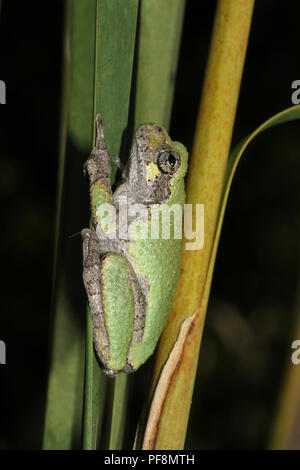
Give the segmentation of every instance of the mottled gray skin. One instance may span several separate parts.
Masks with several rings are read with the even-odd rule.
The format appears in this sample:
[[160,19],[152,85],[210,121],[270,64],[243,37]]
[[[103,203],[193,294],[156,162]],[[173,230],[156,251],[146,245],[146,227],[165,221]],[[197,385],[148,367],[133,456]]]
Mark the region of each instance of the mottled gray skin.
[[[90,186],[101,183],[117,209],[118,203],[123,196],[127,198],[129,207],[134,204],[140,203],[149,207],[166,202],[170,195],[170,183],[180,166],[180,155],[167,144],[165,134],[162,128],[154,124],[149,123],[141,126],[137,129],[132,145],[130,157],[123,173],[123,181],[117,188],[113,195],[110,180],[110,160],[105,141],[102,121],[100,115],[96,116],[97,133],[96,146],[92,151],[84,167],[89,177]],[[133,270],[129,254],[129,245],[130,241],[117,238],[100,240],[96,233],[97,223],[95,212],[92,207],[92,229],[83,229],[81,233],[83,242],[83,278],[88,298],[93,323],[94,345],[98,356],[104,367],[103,372],[107,375],[112,377],[122,371],[110,370],[103,353],[104,347],[106,357],[109,357],[109,341],[106,329],[102,295],[101,275],[102,265],[107,255],[114,253],[125,257],[132,269],[130,277],[131,288],[134,295],[135,309],[134,325],[131,344],[142,338],[147,310],[147,297],[149,289],[148,280]],[[158,154],[162,160],[160,173],[153,179],[147,179],[145,165],[152,162],[157,164]],[[132,365],[128,362],[122,370],[127,373],[135,372]],[[168,151],[179,160],[172,160],[173,165],[168,165]],[[150,135],[156,135],[158,144],[156,148],[151,141]],[[97,337],[99,332],[102,342],[102,350]]]

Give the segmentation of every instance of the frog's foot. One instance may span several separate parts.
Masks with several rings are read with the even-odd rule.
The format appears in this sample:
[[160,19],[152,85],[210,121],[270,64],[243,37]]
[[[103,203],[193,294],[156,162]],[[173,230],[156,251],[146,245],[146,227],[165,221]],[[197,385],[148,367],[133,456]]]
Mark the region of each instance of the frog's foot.
[[104,131],[101,117],[98,113],[96,116],[96,145],[93,149],[89,157],[84,165],[84,173],[88,174],[91,186],[97,182],[98,182],[105,186],[106,190],[111,194],[110,173],[111,170],[110,165],[110,158],[108,153],[104,136]]
[[83,240],[86,238],[90,238],[91,236],[91,229],[86,228],[84,229],[80,232]]
[[107,376],[108,377],[114,377],[122,372],[129,374],[135,372],[135,370],[130,364],[126,364],[122,370],[113,370],[106,368],[103,365],[102,370],[103,374]]
[[123,371],[123,372],[129,374],[135,372],[135,368],[134,370],[133,367],[129,364],[128,363],[124,366]]
[[119,370],[115,371],[115,370],[108,369],[104,367],[102,367],[102,371],[104,375],[108,377],[113,378],[117,375],[121,373],[123,371]]

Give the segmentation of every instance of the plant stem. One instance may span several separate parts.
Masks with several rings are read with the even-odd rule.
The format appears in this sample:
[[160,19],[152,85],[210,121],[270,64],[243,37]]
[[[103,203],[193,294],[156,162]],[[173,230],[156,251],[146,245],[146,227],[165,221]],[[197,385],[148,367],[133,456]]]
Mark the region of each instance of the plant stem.
[[[157,386],[155,394],[157,399],[154,408],[152,404],[143,446],[144,449],[179,449],[183,447],[191,400],[199,350],[202,334],[210,285],[206,281],[217,224],[225,172],[231,140],[252,15],[254,0],[218,0],[211,45],[198,117],[193,149],[190,163],[187,185],[187,204],[205,204],[205,229],[204,246],[202,250],[194,251],[183,250],[180,282],[172,310],[160,341],[155,368],[152,392],[156,385],[161,371],[171,352],[184,320],[189,318],[190,322],[186,334],[182,336],[183,343],[180,357],[175,358],[176,363],[169,363],[170,373],[164,373],[164,379],[169,382]],[[159,386],[164,389],[164,393],[158,393]],[[194,209],[193,220],[194,228],[196,223]]]

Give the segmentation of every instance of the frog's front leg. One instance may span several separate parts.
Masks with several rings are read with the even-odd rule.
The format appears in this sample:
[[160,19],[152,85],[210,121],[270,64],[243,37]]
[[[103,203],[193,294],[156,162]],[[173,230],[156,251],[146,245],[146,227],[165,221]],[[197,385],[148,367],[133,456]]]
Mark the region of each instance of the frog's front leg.
[[91,211],[92,221],[95,228],[100,221],[96,213],[97,207],[103,203],[112,203],[112,193],[110,177],[111,173],[110,158],[105,142],[103,125],[101,117],[98,113],[96,116],[96,145],[84,165],[84,170],[89,176],[90,189]]

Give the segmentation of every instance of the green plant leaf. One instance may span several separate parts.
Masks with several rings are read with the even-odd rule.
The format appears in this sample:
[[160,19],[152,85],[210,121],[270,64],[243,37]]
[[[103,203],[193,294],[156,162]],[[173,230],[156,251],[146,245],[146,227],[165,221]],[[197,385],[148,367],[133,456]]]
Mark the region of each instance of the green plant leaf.
[[[95,57],[93,114],[100,112],[103,118],[105,137],[110,155],[120,155],[122,143],[127,124],[133,61],[138,4],[138,0],[130,0],[125,2],[121,0],[98,0],[96,4],[95,25]],[[109,441],[111,448],[116,449],[121,447],[126,403],[126,378],[109,379],[102,376],[92,345],[92,324],[88,318],[87,325],[86,372],[84,417],[83,428],[83,449],[96,449],[99,438],[104,401],[100,402],[99,391],[108,380],[114,380],[114,397],[112,407],[111,425],[109,435],[104,437],[104,442]],[[118,412],[113,411],[117,408]]]
[[213,244],[207,275],[205,281],[203,297],[204,297],[204,307],[205,309],[208,300],[210,287],[212,279],[216,255],[224,217],[227,202],[231,185],[238,163],[249,145],[255,137],[265,130],[274,126],[294,120],[300,119],[300,104],[286,109],[273,116],[262,124],[248,136],[240,142],[230,154],[228,162],[225,176],[222,196],[220,206],[219,214]]
[[208,300],[210,287],[213,273],[216,255],[224,217],[231,184],[237,167],[240,160],[249,145],[255,137],[265,130],[274,126],[294,120],[300,119],[300,104],[286,109],[273,116],[262,124],[248,136],[240,142],[230,154],[228,161],[226,172],[224,180],[223,191],[220,206],[218,219],[210,259],[204,287],[204,291],[203,295],[204,299],[203,304],[205,309]]
[[[271,128],[280,124],[295,120],[300,119],[300,104],[286,109],[273,116],[263,123],[253,132],[239,143],[234,150],[230,153],[224,182],[223,193],[220,206],[220,210],[214,240],[209,266],[204,289],[204,297],[208,299],[218,245],[231,184],[237,167],[240,160],[249,145],[255,137],[265,130]],[[270,444],[270,449],[287,448],[287,443],[290,436],[289,432],[291,428],[291,423],[295,415],[293,414],[295,403],[294,397],[296,396],[299,383],[293,368],[289,365],[286,386],[282,394],[282,402],[273,431],[272,440]]]
[[57,215],[54,272],[52,344],[52,353],[49,377],[43,447],[47,449],[67,449],[80,448],[84,375],[84,329],[85,315],[83,314],[85,303],[83,296],[81,273],[81,246],[80,237],[69,239],[70,235],[87,225],[88,217],[83,209],[80,196],[85,190],[82,172],[82,165],[91,148],[93,129],[93,99],[94,53],[93,46],[95,34],[94,30],[96,1],[81,2],[68,0],[65,5],[64,71],[63,78],[63,93],[58,182]]
[[138,58],[137,85],[135,105],[135,128],[146,122],[156,122],[168,129],[169,127],[177,66],[177,62],[184,16],[185,4],[185,0],[142,0],[141,4],[140,25],[140,30],[138,46]]
[[[69,235],[88,225],[89,204],[88,199],[88,189],[82,174],[82,167],[93,146],[95,131],[94,121],[96,112],[100,112],[103,117],[106,138],[111,155],[118,154],[121,146],[122,134],[126,126],[129,100],[138,1],[106,0],[69,0],[66,4],[66,18],[64,60],[64,78],[63,95],[57,212],[58,216],[56,241],[54,297],[53,304],[53,336],[51,364],[49,379],[44,440],[44,449],[67,449],[80,447],[83,406],[85,331],[84,323],[85,297],[81,273],[81,244],[80,237],[69,239]],[[92,347],[91,323],[88,319],[87,332],[86,373],[84,416],[84,448],[96,448],[105,399],[106,380],[102,375]]]
[[219,215],[214,244],[218,242],[221,230],[228,197],[234,174],[238,164],[241,158],[248,146],[255,137],[265,130],[274,126],[290,121],[300,119],[300,104],[286,109],[273,116],[262,124],[253,132],[237,145],[237,146],[230,154],[225,175],[224,186]]
[[115,378],[113,400],[112,414],[111,425],[111,429],[109,443],[109,449],[114,450],[118,449],[122,449],[122,444],[126,413],[125,406],[127,402],[127,380],[128,376],[124,373],[122,373]]
[[87,306],[87,324],[86,347],[85,379],[84,402],[84,421],[83,444],[83,449],[87,450],[96,449],[101,437],[101,427],[104,411],[106,385],[106,381],[104,376],[101,372],[95,355],[93,349],[92,324],[89,308]]

